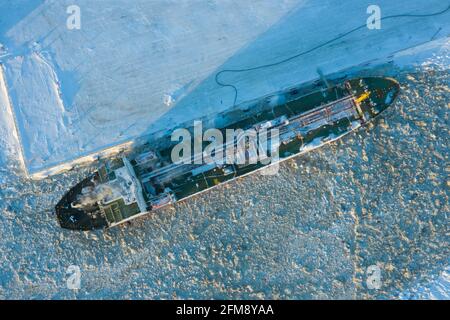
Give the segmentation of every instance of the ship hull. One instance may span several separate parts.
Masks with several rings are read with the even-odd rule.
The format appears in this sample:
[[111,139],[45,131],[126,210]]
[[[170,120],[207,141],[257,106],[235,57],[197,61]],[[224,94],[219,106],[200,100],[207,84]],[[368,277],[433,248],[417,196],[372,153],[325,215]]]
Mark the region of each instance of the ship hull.
[[[258,162],[244,165],[216,165],[209,167],[205,165],[179,164],[171,164],[158,168],[144,168],[139,162],[134,160],[117,163],[104,172],[100,170],[70,190],[56,206],[57,215],[61,226],[68,229],[87,230],[113,227],[146,215],[168,205],[191,198],[221,185],[262,170],[268,170],[282,162],[318,148],[337,140],[374,120],[388,107],[393,104],[399,92],[399,85],[395,80],[388,78],[363,78],[348,81],[331,89],[326,89],[299,98],[271,109],[273,116],[263,112],[252,118],[270,122],[283,117],[289,120],[279,126],[281,143],[278,149],[278,156],[269,163]],[[98,186],[104,184],[113,186],[117,179],[116,174],[121,175],[136,185],[134,194],[144,193],[144,197],[132,203],[128,190],[126,198],[130,204],[125,203],[123,199],[106,202],[102,200],[93,204],[89,203],[89,208],[73,208],[73,203],[78,203],[80,198],[85,197],[86,189],[92,189],[90,185]],[[237,123],[233,126],[246,128],[253,123],[245,120]],[[124,167],[128,169],[127,174],[119,174]],[[168,151],[162,151],[159,156],[163,158]],[[331,95],[337,95],[334,100]]]

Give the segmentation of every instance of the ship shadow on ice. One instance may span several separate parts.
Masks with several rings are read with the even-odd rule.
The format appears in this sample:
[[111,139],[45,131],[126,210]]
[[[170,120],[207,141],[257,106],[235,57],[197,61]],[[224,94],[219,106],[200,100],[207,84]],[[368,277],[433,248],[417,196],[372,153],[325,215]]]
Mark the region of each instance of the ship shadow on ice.
[[30,0],[26,1],[21,1],[20,3],[13,1],[2,1],[0,4],[0,12],[9,14],[2,14],[0,21],[0,43],[7,42],[8,38],[7,33],[12,28],[18,23],[22,21],[31,14],[43,4],[45,0]]

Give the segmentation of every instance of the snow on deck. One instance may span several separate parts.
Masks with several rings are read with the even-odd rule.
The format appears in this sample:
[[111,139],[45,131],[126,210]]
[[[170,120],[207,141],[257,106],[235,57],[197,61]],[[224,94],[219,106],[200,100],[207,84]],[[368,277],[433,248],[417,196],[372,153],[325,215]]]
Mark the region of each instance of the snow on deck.
[[[16,2],[0,4],[0,11],[13,13],[4,24],[0,23],[0,60],[4,65],[5,76],[28,172],[32,174],[129,141],[136,137],[165,129],[169,130],[178,124],[225,110],[233,105],[234,92],[229,88],[217,86],[214,76],[222,69],[246,68],[274,62],[311,48],[355,27],[365,23],[368,16],[366,10],[371,1],[284,0],[246,1],[132,1],[93,1],[81,0],[75,2],[81,8],[81,30],[69,30],[66,26],[66,9],[74,1],[31,1],[32,5],[21,7]],[[274,67],[250,72],[222,74],[221,81],[235,84],[239,89],[238,103],[316,78],[318,66],[326,75],[374,59],[386,57],[394,53],[449,34],[449,13],[439,16],[419,18],[404,18],[382,21],[382,30],[369,30],[365,28],[312,53]],[[447,4],[440,0],[411,0],[407,4],[384,0],[377,2],[384,15],[409,13],[424,14],[444,10]]]

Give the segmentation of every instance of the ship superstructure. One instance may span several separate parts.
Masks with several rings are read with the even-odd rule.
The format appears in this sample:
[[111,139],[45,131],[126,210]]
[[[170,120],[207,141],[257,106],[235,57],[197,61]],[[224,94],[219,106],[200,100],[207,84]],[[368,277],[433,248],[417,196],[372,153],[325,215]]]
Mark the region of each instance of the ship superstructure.
[[[374,77],[355,79],[295,97],[288,102],[277,105],[249,116],[221,129],[224,133],[228,129],[251,129],[257,133],[270,129],[277,129],[277,158],[270,161],[253,161],[259,152],[249,144],[235,154],[235,162],[220,161],[198,162],[198,158],[204,157],[202,153],[195,153],[181,161],[173,162],[171,156],[172,146],[155,151],[145,147],[137,155],[125,156],[104,161],[97,171],[70,190],[56,206],[57,217],[62,227],[70,229],[85,230],[113,227],[163,207],[205,191],[223,183],[251,173],[338,139],[372,120],[393,103],[399,92],[399,84],[394,80],[389,78]],[[231,140],[223,143],[224,150],[231,146],[234,151],[245,137],[238,134]],[[274,150],[265,150],[268,154]],[[274,146],[268,143],[269,149]]]

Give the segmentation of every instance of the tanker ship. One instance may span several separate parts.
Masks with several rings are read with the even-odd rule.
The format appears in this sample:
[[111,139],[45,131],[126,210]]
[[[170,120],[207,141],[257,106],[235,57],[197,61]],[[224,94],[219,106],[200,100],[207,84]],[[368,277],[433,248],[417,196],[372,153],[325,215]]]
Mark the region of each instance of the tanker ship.
[[[150,144],[146,144],[137,152],[101,161],[97,170],[69,190],[56,206],[56,214],[61,227],[74,230],[88,230],[109,228],[120,225],[164,207],[206,191],[219,185],[260,170],[267,170],[280,162],[334,141],[370,122],[391,105],[399,94],[400,87],[396,80],[384,77],[365,77],[352,79],[305,91],[292,89],[276,95],[278,102],[229,124],[225,127],[219,129],[222,133],[229,129],[243,129],[221,145],[227,150],[231,150],[233,161],[218,161],[216,156],[208,161],[196,161],[203,158],[204,150],[195,150],[189,155],[183,155],[181,160],[173,161],[173,143],[169,143],[163,148],[152,148]],[[250,130],[256,134],[269,130],[272,135],[265,134],[265,149],[256,148],[243,137]],[[263,151],[271,154],[266,157],[255,157]],[[206,146],[212,139],[207,139],[203,142]],[[259,135],[258,142],[264,140]],[[171,141],[169,136],[162,138]],[[224,158],[231,154],[226,152]]]

